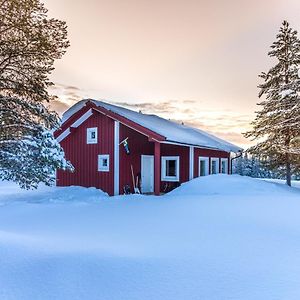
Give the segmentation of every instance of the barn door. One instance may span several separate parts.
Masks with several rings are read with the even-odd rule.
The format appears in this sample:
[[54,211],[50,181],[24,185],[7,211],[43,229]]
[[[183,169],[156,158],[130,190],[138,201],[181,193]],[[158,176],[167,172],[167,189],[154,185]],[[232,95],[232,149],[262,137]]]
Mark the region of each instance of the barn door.
[[141,192],[144,193],[153,193],[154,191],[154,156],[152,155],[142,155],[141,158]]

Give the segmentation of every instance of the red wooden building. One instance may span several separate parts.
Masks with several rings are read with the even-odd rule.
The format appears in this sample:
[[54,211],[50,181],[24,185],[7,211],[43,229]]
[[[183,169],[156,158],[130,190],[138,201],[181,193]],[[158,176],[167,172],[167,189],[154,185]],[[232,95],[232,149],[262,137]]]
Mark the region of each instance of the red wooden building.
[[[65,151],[66,157],[74,166],[75,172],[57,170],[57,186],[64,186],[74,185],[99,188],[111,195],[123,194],[125,185],[129,185],[132,191],[135,184],[139,187],[142,193],[154,193],[158,195],[165,190],[196,177],[212,174],[230,172],[230,153],[240,151],[241,148],[198,129],[192,128],[156,116],[141,113],[100,101],[90,100],[82,100],[65,112],[63,116],[61,128],[55,132],[55,136]],[[129,155],[126,151],[126,142],[129,149]]]

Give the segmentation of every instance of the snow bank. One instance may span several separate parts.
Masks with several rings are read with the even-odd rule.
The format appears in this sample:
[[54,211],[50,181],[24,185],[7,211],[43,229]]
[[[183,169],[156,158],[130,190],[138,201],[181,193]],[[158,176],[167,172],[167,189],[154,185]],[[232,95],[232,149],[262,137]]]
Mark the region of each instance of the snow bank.
[[60,299],[118,300],[122,299],[139,300],[192,300],[207,299],[212,300],[229,299],[233,300],[274,299],[298,300],[300,296],[300,217],[300,189],[290,189],[282,185],[238,176],[218,175],[197,179],[162,197],[134,195],[130,196],[108,197],[94,189],[74,188],[50,188],[42,187],[36,191],[20,191],[16,186],[5,183],[0,184],[0,200],[6,204],[0,207],[0,298],[5,300]]
[[287,186],[282,185],[283,181],[269,180],[264,181],[244,176],[236,175],[232,175],[230,176],[222,174],[216,174],[218,175],[213,175],[195,178],[195,179],[189,182],[183,184],[178,188],[167,194],[172,196],[179,195],[231,195],[235,196],[258,195],[267,194],[271,192],[275,194],[278,193],[282,194],[287,192],[289,193],[295,191]]
[[[274,179],[260,178],[260,180],[264,180],[263,181],[276,183],[286,185],[286,180],[280,179]],[[295,181],[297,180],[292,180],[291,185],[292,183],[292,187],[300,188],[300,182],[299,180]]]
[[98,201],[102,199],[108,198],[108,194],[98,189],[91,187],[92,188],[87,188],[75,186],[67,187],[59,187],[51,186],[53,187],[46,186],[41,184],[37,189],[28,190],[22,189],[16,184],[11,182],[3,181],[2,183],[0,180],[0,205],[6,204],[13,201],[44,203],[49,203],[72,202],[78,203],[81,202],[91,202]]

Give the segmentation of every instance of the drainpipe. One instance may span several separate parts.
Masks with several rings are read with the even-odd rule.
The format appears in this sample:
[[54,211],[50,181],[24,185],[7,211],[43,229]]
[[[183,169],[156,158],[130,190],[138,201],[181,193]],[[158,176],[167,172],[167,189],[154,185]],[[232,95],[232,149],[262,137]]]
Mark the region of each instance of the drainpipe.
[[241,151],[239,151],[235,157],[231,158],[230,163],[231,161],[230,166],[230,172],[232,176],[232,170],[233,160],[234,160],[242,156],[243,152],[243,150]]

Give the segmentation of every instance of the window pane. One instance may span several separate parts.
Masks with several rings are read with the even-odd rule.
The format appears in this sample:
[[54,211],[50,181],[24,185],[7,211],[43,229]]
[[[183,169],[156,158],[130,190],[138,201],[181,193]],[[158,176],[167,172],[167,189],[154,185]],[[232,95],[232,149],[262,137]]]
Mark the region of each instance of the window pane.
[[103,159],[102,162],[102,166],[107,167],[108,164],[106,163],[108,162],[107,159]]
[[176,176],[176,160],[166,160],[166,176]]
[[96,135],[95,131],[92,131],[91,134],[91,139],[95,139]]
[[205,171],[206,167],[206,163],[205,160],[200,160],[200,176],[205,176],[206,174],[206,169]]
[[222,161],[222,173],[226,173],[226,162],[224,161]]
[[217,168],[216,164],[217,165],[216,161],[212,161],[212,174],[216,174],[217,173],[217,169],[216,166]]

